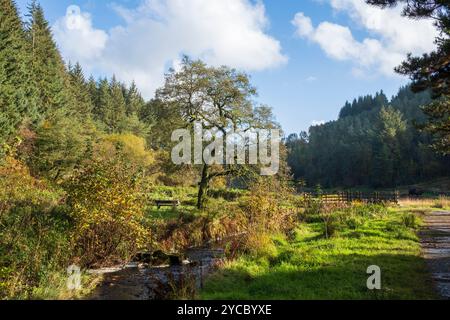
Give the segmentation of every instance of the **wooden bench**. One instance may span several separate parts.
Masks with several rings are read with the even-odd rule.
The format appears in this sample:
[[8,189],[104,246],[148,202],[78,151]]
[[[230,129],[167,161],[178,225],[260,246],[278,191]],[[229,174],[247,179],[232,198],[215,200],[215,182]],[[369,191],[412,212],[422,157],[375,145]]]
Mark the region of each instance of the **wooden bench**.
[[171,207],[174,209],[180,205],[181,204],[179,200],[155,200],[155,205],[157,206],[158,210],[162,207]]

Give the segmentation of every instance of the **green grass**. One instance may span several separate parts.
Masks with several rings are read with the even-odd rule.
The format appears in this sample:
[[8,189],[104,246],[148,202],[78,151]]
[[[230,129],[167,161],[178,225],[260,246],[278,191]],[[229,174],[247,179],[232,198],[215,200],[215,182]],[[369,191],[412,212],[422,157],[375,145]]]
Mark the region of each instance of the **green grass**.
[[[425,262],[420,256],[420,245],[414,229],[405,226],[402,219],[403,213],[392,212],[384,217],[368,219],[360,226],[352,228],[346,227],[339,230],[338,234],[328,240],[323,237],[323,226],[319,223],[304,223],[299,226],[290,240],[280,236],[273,237],[273,242],[276,248],[276,252],[264,257],[242,256],[236,260],[228,263],[219,271],[214,274],[207,280],[204,288],[198,296],[202,299],[267,299],[271,300],[286,299],[430,299],[435,298],[426,270]],[[370,265],[380,266],[382,273],[382,290],[372,291],[367,289],[366,282],[369,275],[365,272]]]
[[184,206],[177,207],[179,208],[174,209],[171,207],[162,207],[158,210],[156,206],[149,206],[146,211],[146,217],[151,220],[153,219],[170,220],[175,220],[179,218],[180,214],[184,211],[188,212],[192,212],[196,210],[192,207]]

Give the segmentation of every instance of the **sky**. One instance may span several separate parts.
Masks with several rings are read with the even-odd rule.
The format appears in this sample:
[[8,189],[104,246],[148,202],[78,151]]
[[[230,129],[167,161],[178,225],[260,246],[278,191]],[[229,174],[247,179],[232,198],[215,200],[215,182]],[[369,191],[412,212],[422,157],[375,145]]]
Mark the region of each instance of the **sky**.
[[[437,32],[430,20],[412,21],[401,16],[401,7],[382,10],[365,4],[363,0],[114,0],[40,0],[52,29],[54,38],[66,62],[81,62],[86,74],[100,77],[116,75],[119,80],[129,83],[134,80],[146,99],[152,99],[155,89],[163,84],[165,72],[171,67],[177,67],[183,55],[201,59],[213,66],[226,65],[247,72],[258,90],[257,103],[272,106],[277,120],[286,134],[307,131],[310,126],[336,119],[341,108],[346,101],[382,90],[390,97],[403,85],[408,84],[408,79],[396,74],[393,70],[409,53],[420,54],[433,50]],[[16,0],[21,12],[26,13],[27,0]]]

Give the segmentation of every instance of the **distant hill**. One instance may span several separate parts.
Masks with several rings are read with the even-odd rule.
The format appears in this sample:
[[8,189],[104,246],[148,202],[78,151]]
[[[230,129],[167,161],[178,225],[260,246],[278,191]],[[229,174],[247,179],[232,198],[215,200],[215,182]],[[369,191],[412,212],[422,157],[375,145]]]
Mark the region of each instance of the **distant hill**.
[[437,178],[450,176],[450,159],[437,154],[428,147],[431,143],[431,137],[419,131],[414,124],[424,122],[426,118],[420,107],[432,101],[428,92],[414,94],[409,87],[404,87],[390,100],[381,92],[356,99],[352,103],[346,102],[340,113],[338,120],[311,127],[309,133],[303,132],[291,135],[285,140],[288,151],[288,162],[296,179],[304,179],[309,186],[320,184],[324,187],[350,187],[365,186],[373,188],[386,188],[417,183]]

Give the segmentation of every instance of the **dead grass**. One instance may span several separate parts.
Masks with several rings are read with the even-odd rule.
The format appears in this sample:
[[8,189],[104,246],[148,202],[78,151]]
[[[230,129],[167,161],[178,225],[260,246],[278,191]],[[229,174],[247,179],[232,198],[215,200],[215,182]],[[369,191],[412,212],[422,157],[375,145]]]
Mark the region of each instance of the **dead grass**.
[[450,197],[442,196],[438,198],[424,198],[416,199],[406,198],[399,201],[400,206],[406,208],[418,209],[445,210],[450,210]]

